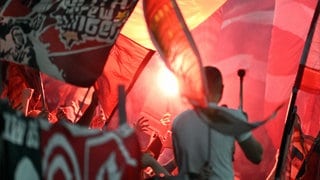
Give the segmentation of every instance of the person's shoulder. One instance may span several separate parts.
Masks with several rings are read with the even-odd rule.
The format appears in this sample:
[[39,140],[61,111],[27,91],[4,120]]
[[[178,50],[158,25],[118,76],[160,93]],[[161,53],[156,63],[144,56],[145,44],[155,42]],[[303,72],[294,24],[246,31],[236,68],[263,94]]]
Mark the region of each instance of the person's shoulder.
[[208,104],[208,108],[210,109],[214,109],[220,111],[229,112],[231,113],[235,111],[234,109],[229,108],[225,105],[219,105],[216,103],[211,102]]
[[191,109],[187,109],[189,110],[186,110],[182,112],[175,117],[173,121],[173,126],[177,126],[177,123],[178,125],[181,121],[185,121],[183,122],[187,121],[191,119],[193,119],[193,118],[196,114],[197,113],[193,110]]
[[242,113],[244,112],[238,109],[231,108],[225,105],[222,105],[220,106],[215,103],[209,103],[209,107],[215,109],[219,110],[225,113],[228,113],[232,115],[237,117],[246,118],[244,113]]
[[187,109],[189,110],[186,110],[177,115],[175,119],[173,120],[176,121],[180,121],[182,119],[187,119],[185,118],[192,116],[190,115],[195,114],[195,111],[191,109]]
[[229,108],[228,111],[232,114],[236,116],[240,116],[240,117],[244,116],[244,115],[243,111],[239,110],[240,109],[235,109]]

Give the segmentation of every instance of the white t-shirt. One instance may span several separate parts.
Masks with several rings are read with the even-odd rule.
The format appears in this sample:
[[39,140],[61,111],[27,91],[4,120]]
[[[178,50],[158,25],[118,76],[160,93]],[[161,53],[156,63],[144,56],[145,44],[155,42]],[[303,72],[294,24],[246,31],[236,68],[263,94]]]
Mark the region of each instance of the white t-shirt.
[[[209,178],[212,179],[217,180],[221,179],[226,180],[233,180],[234,178],[232,156],[233,156],[234,148],[235,137],[223,134],[211,128],[205,123],[201,120],[199,114],[192,110],[187,110],[176,117],[173,123],[172,129],[173,143],[175,153],[175,157],[178,165],[180,174],[192,173],[199,174],[201,168],[210,157],[210,164],[213,171],[213,175]],[[235,110],[230,110],[231,111],[237,111]]]

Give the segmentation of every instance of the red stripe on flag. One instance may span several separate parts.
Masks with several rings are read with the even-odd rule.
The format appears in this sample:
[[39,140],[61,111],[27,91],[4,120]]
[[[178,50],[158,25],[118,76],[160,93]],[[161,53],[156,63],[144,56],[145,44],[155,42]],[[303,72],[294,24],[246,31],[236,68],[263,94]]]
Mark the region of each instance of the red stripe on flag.
[[302,80],[300,87],[300,89],[306,91],[310,93],[319,94],[320,94],[320,72],[319,70],[313,69],[309,67],[304,67],[303,73]]

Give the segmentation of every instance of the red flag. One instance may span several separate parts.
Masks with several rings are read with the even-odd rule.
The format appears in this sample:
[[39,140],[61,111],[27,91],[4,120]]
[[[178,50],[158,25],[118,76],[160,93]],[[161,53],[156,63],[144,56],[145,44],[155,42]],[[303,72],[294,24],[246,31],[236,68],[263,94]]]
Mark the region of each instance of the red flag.
[[[275,6],[272,33],[272,40],[271,38],[268,62],[266,80],[266,84],[264,109],[265,115],[281,103],[290,101],[290,96],[299,67],[299,61],[303,52],[303,48],[315,9],[317,1],[301,0],[303,1],[276,1]],[[273,122],[266,125],[268,133],[276,149],[280,146],[281,136],[282,131],[277,131],[284,128],[284,117],[286,114],[286,107],[281,111],[282,116],[278,116]],[[315,101],[311,100],[315,97],[301,98],[303,95],[300,91],[297,100],[297,109],[302,121],[302,128],[306,134],[310,134],[303,124],[308,124],[313,121],[307,117],[312,108],[313,104],[310,104]],[[307,61],[307,66],[312,68],[316,67],[310,64],[312,59],[316,60],[316,58],[310,58],[313,56],[310,50],[309,58]],[[303,80],[301,87],[303,89],[308,78],[302,76]],[[293,17],[294,21],[288,21],[288,16]],[[303,99],[308,99],[309,102],[304,105]],[[297,12],[291,15],[282,12]],[[299,28],[296,28],[296,24],[300,24]],[[305,110],[309,111],[308,114]],[[318,56],[318,49],[317,52],[317,57]]]
[[124,24],[137,4],[137,0],[125,1],[112,1],[107,3],[99,1],[69,1],[65,0],[59,1],[54,0],[42,2],[38,1],[19,1],[13,0],[4,2],[1,7],[0,38],[0,60],[4,60],[16,63],[25,64],[38,69],[43,72],[56,78],[78,86],[83,86],[87,87],[92,85],[102,72],[110,50],[114,44]]
[[94,179],[140,179],[141,165],[141,152],[138,140],[134,130],[126,124],[122,125],[114,131],[107,131],[90,130],[84,127],[77,126],[64,122],[52,124],[43,119],[35,119],[22,116],[16,111],[10,108],[9,104],[5,101],[0,100],[0,131],[1,149],[0,153],[1,163],[0,174],[2,179],[81,179],[85,180]]
[[202,71],[202,67],[200,55],[189,31],[185,23],[182,15],[175,1],[166,0],[160,1],[144,0],[143,3],[144,9],[144,13],[148,29],[150,33],[152,41],[169,68],[176,74],[180,85],[182,95],[188,99],[193,105],[200,106],[207,106],[207,101],[206,97],[207,91],[204,81],[204,76]]
[[145,66],[147,64],[154,53],[154,51],[145,48],[136,43],[124,36],[120,35],[117,40],[111,51],[106,64],[102,75],[98,79],[95,86],[101,104],[105,114],[108,118],[113,112],[118,102],[118,85],[124,85],[127,93],[130,90],[137,78],[140,73]]
[[82,127],[74,126],[70,124],[56,124],[49,127],[47,123],[43,122],[41,126],[41,150],[43,175],[44,179],[68,179],[68,177],[73,177],[77,179],[140,179],[141,163],[141,152],[137,138],[133,130],[126,124],[119,127],[116,131],[106,132],[91,130]]

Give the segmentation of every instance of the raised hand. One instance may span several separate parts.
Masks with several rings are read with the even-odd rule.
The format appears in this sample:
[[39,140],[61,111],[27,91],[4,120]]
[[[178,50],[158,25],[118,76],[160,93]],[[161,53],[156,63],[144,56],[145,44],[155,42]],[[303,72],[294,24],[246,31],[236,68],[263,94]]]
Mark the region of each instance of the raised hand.
[[172,141],[172,133],[169,129],[166,134],[161,138],[162,143],[164,148],[171,148],[171,149],[173,148]]
[[149,120],[147,119],[143,116],[139,118],[133,125],[135,127],[133,127],[136,131],[143,132],[147,132],[148,130],[149,124]]

